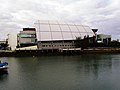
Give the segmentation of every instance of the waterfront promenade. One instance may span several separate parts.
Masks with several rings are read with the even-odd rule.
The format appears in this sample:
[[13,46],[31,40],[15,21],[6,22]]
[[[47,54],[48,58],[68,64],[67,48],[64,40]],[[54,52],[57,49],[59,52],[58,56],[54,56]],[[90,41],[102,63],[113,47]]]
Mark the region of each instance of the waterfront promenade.
[[4,50],[0,50],[0,57],[12,57],[16,56],[14,57],[19,56],[36,56],[51,55],[74,55],[89,54],[103,54],[104,53],[109,54],[116,53],[120,53],[120,48],[90,48],[82,50],[78,49],[65,49],[61,50],[55,49],[47,49],[35,50],[29,49],[31,50],[19,50],[19,49],[14,51]]

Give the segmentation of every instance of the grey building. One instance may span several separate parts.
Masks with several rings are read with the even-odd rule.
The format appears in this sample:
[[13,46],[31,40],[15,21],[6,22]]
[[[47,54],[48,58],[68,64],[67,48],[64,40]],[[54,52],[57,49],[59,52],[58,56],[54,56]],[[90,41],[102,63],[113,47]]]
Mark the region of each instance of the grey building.
[[17,34],[17,47],[25,47],[30,46],[37,45],[36,31],[36,29],[34,28],[23,28],[23,31],[19,31],[21,32]]
[[97,37],[97,42],[100,43],[109,44],[107,43],[111,42],[111,35],[102,34],[98,34]]

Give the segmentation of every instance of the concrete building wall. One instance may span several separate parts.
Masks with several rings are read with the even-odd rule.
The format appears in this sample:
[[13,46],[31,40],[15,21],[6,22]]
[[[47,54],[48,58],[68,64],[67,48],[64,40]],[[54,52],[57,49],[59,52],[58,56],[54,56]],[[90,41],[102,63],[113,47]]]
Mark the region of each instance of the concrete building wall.
[[19,42],[22,43],[31,43],[31,38],[20,38]]
[[8,45],[10,46],[7,46],[11,48],[11,50],[15,50],[17,45],[17,33],[11,33],[9,34],[8,35]]
[[66,42],[62,42],[64,41],[59,42],[55,41],[57,42],[50,41],[48,42],[38,42],[38,48],[41,49],[62,49],[75,48],[75,46],[73,42],[72,41]]

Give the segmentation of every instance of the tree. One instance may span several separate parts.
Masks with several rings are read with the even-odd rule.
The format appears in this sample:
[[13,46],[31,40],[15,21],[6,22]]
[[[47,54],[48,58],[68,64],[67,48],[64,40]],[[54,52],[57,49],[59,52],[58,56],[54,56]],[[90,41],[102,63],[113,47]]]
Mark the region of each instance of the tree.
[[2,50],[6,50],[6,49],[8,46],[9,45],[5,43],[1,43],[0,46],[1,51]]
[[75,46],[76,48],[80,48],[81,47],[81,43],[82,41],[81,37],[76,37]]
[[109,45],[111,47],[120,47],[120,42],[114,40],[110,42]]

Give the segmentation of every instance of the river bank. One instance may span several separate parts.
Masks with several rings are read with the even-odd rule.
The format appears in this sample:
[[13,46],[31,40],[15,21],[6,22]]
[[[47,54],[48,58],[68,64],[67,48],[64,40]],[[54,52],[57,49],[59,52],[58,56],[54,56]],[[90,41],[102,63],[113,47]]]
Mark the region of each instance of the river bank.
[[120,53],[120,48],[91,48],[82,50],[73,49],[75,50],[71,49],[61,50],[55,49],[51,49],[47,50],[49,49],[43,50],[22,50],[8,51],[4,50],[0,51],[0,57],[15,57],[30,56],[36,56],[51,55],[74,55],[89,54],[104,54],[102,53],[106,54],[104,53],[109,54],[116,53]]

